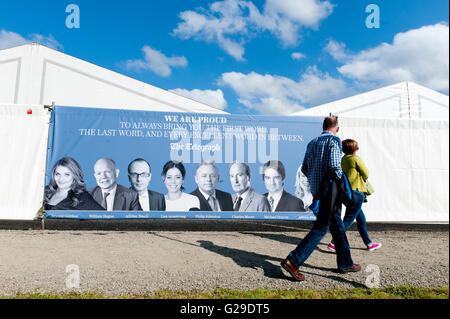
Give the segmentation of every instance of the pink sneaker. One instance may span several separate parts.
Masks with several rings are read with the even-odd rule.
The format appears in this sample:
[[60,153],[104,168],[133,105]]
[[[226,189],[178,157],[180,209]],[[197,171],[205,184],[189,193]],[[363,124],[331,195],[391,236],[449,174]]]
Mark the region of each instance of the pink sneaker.
[[335,246],[331,243],[329,243],[327,247],[330,251],[335,252],[336,250],[335,251]]
[[376,250],[377,249],[383,246],[382,245],[381,243],[372,243],[368,245],[367,244],[367,249],[370,251]]

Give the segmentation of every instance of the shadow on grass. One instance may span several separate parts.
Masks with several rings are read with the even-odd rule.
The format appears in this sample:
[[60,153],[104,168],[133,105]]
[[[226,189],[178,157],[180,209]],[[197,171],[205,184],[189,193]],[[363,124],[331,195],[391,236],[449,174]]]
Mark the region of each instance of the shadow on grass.
[[[295,245],[298,245],[303,238],[299,237],[288,236],[283,234],[266,233],[248,232],[240,232],[241,234],[257,236],[265,239],[269,239],[283,243]],[[332,255],[336,254],[333,252],[326,248],[328,245],[328,243],[326,243],[320,242],[316,248],[316,250],[322,253]],[[365,248],[355,247],[357,248],[351,247],[351,251],[356,250],[367,251],[367,249]],[[326,249],[322,249],[321,247],[325,247]]]
[[[230,248],[213,244],[211,241],[202,241],[196,241],[201,244],[199,246],[226,257],[232,258],[235,263],[242,267],[246,267],[254,269],[262,268],[266,277],[278,279],[285,279],[293,281],[293,278],[284,274],[280,265],[275,265],[268,261],[275,261],[280,264],[283,259],[266,255],[259,254],[238,249]],[[366,286],[360,283],[339,276],[329,275],[331,276],[316,274],[318,273],[307,272],[301,270],[302,273],[348,284],[356,288],[366,288]],[[338,273],[337,269],[312,266],[308,264],[303,264],[302,269],[307,268]]]
[[[283,243],[295,245],[298,245],[303,238],[299,237],[288,236],[283,234],[266,233],[248,232],[241,232],[241,234],[251,235],[260,237],[265,239],[269,239]],[[328,247],[328,244],[320,242],[319,245],[320,246]],[[318,248],[316,248],[320,250],[319,251],[328,253],[330,251],[325,251]]]
[[229,258],[233,259],[234,262],[241,267],[256,269],[261,268],[264,272],[264,276],[271,278],[280,279],[285,278],[281,269],[280,266],[272,264],[270,261],[274,261],[280,264],[283,259],[266,255],[264,255],[239,249],[225,247],[216,245],[210,241],[199,240],[200,247]]
[[[217,245],[210,241],[198,240],[199,245],[192,244],[184,241],[159,234],[149,232],[149,234],[188,245],[198,247],[200,247],[228,258],[231,258],[235,263],[241,267],[255,269],[261,268],[264,272],[265,277],[277,279],[284,279],[294,281],[291,276],[286,276],[282,269],[280,264],[284,259],[268,255],[260,254],[240,249],[226,247]],[[308,264],[303,264],[301,272],[306,274],[340,282],[345,283],[357,288],[367,288],[358,282],[352,281],[342,277],[331,275],[330,276],[322,275],[316,273],[304,271],[304,268],[315,269],[323,271],[328,271],[337,273],[337,269],[312,266]],[[292,237],[281,235],[288,238],[294,239]],[[298,241],[299,241],[299,238],[294,238]],[[272,262],[276,262],[275,266]]]

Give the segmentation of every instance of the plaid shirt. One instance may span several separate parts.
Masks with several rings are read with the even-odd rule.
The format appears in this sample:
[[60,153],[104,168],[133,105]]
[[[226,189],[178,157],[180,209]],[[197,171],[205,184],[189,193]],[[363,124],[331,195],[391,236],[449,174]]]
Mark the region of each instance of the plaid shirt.
[[321,135],[308,143],[302,166],[302,171],[308,179],[310,186],[311,193],[314,195],[319,189],[321,183],[330,170],[334,170],[339,178],[341,177],[343,172],[341,168],[341,159],[342,147],[340,138],[327,131],[323,131]]

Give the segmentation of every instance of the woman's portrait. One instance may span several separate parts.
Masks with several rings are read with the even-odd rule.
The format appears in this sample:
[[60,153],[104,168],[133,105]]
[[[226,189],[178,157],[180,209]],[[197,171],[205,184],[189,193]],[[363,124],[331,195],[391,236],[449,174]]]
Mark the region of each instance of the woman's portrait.
[[184,188],[183,185],[186,172],[184,165],[180,162],[171,160],[166,163],[163,168],[162,175],[163,180],[165,185],[167,189],[167,194],[165,195],[166,207],[166,211],[179,211],[200,210],[200,203],[198,197],[183,192]]
[[44,210],[105,210],[102,206],[97,203],[87,191],[86,188],[81,167],[77,161],[70,157],[64,157],[56,162],[51,172],[51,180],[45,189]]

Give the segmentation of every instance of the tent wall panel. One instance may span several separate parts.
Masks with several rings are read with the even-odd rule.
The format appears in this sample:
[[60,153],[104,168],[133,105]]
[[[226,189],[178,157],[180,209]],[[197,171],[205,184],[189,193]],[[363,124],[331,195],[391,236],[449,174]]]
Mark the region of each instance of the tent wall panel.
[[8,103],[16,103],[17,99],[18,85],[18,77],[20,73],[20,65],[21,67],[20,59],[11,59],[0,62],[0,92],[1,102]]
[[369,180],[375,189],[375,193],[368,197],[368,202],[363,206],[368,221],[407,222],[449,222],[449,122],[433,120],[374,119],[340,118],[340,130],[339,135],[342,139],[351,138],[357,140],[360,146],[359,154],[369,169]]
[[[0,187],[0,219],[27,220],[33,219],[42,205],[44,188],[49,120],[49,112],[42,107],[32,107],[16,105],[12,106],[0,105],[0,148],[2,152],[0,159],[0,174],[1,178]],[[32,114],[28,114],[30,109]]]

